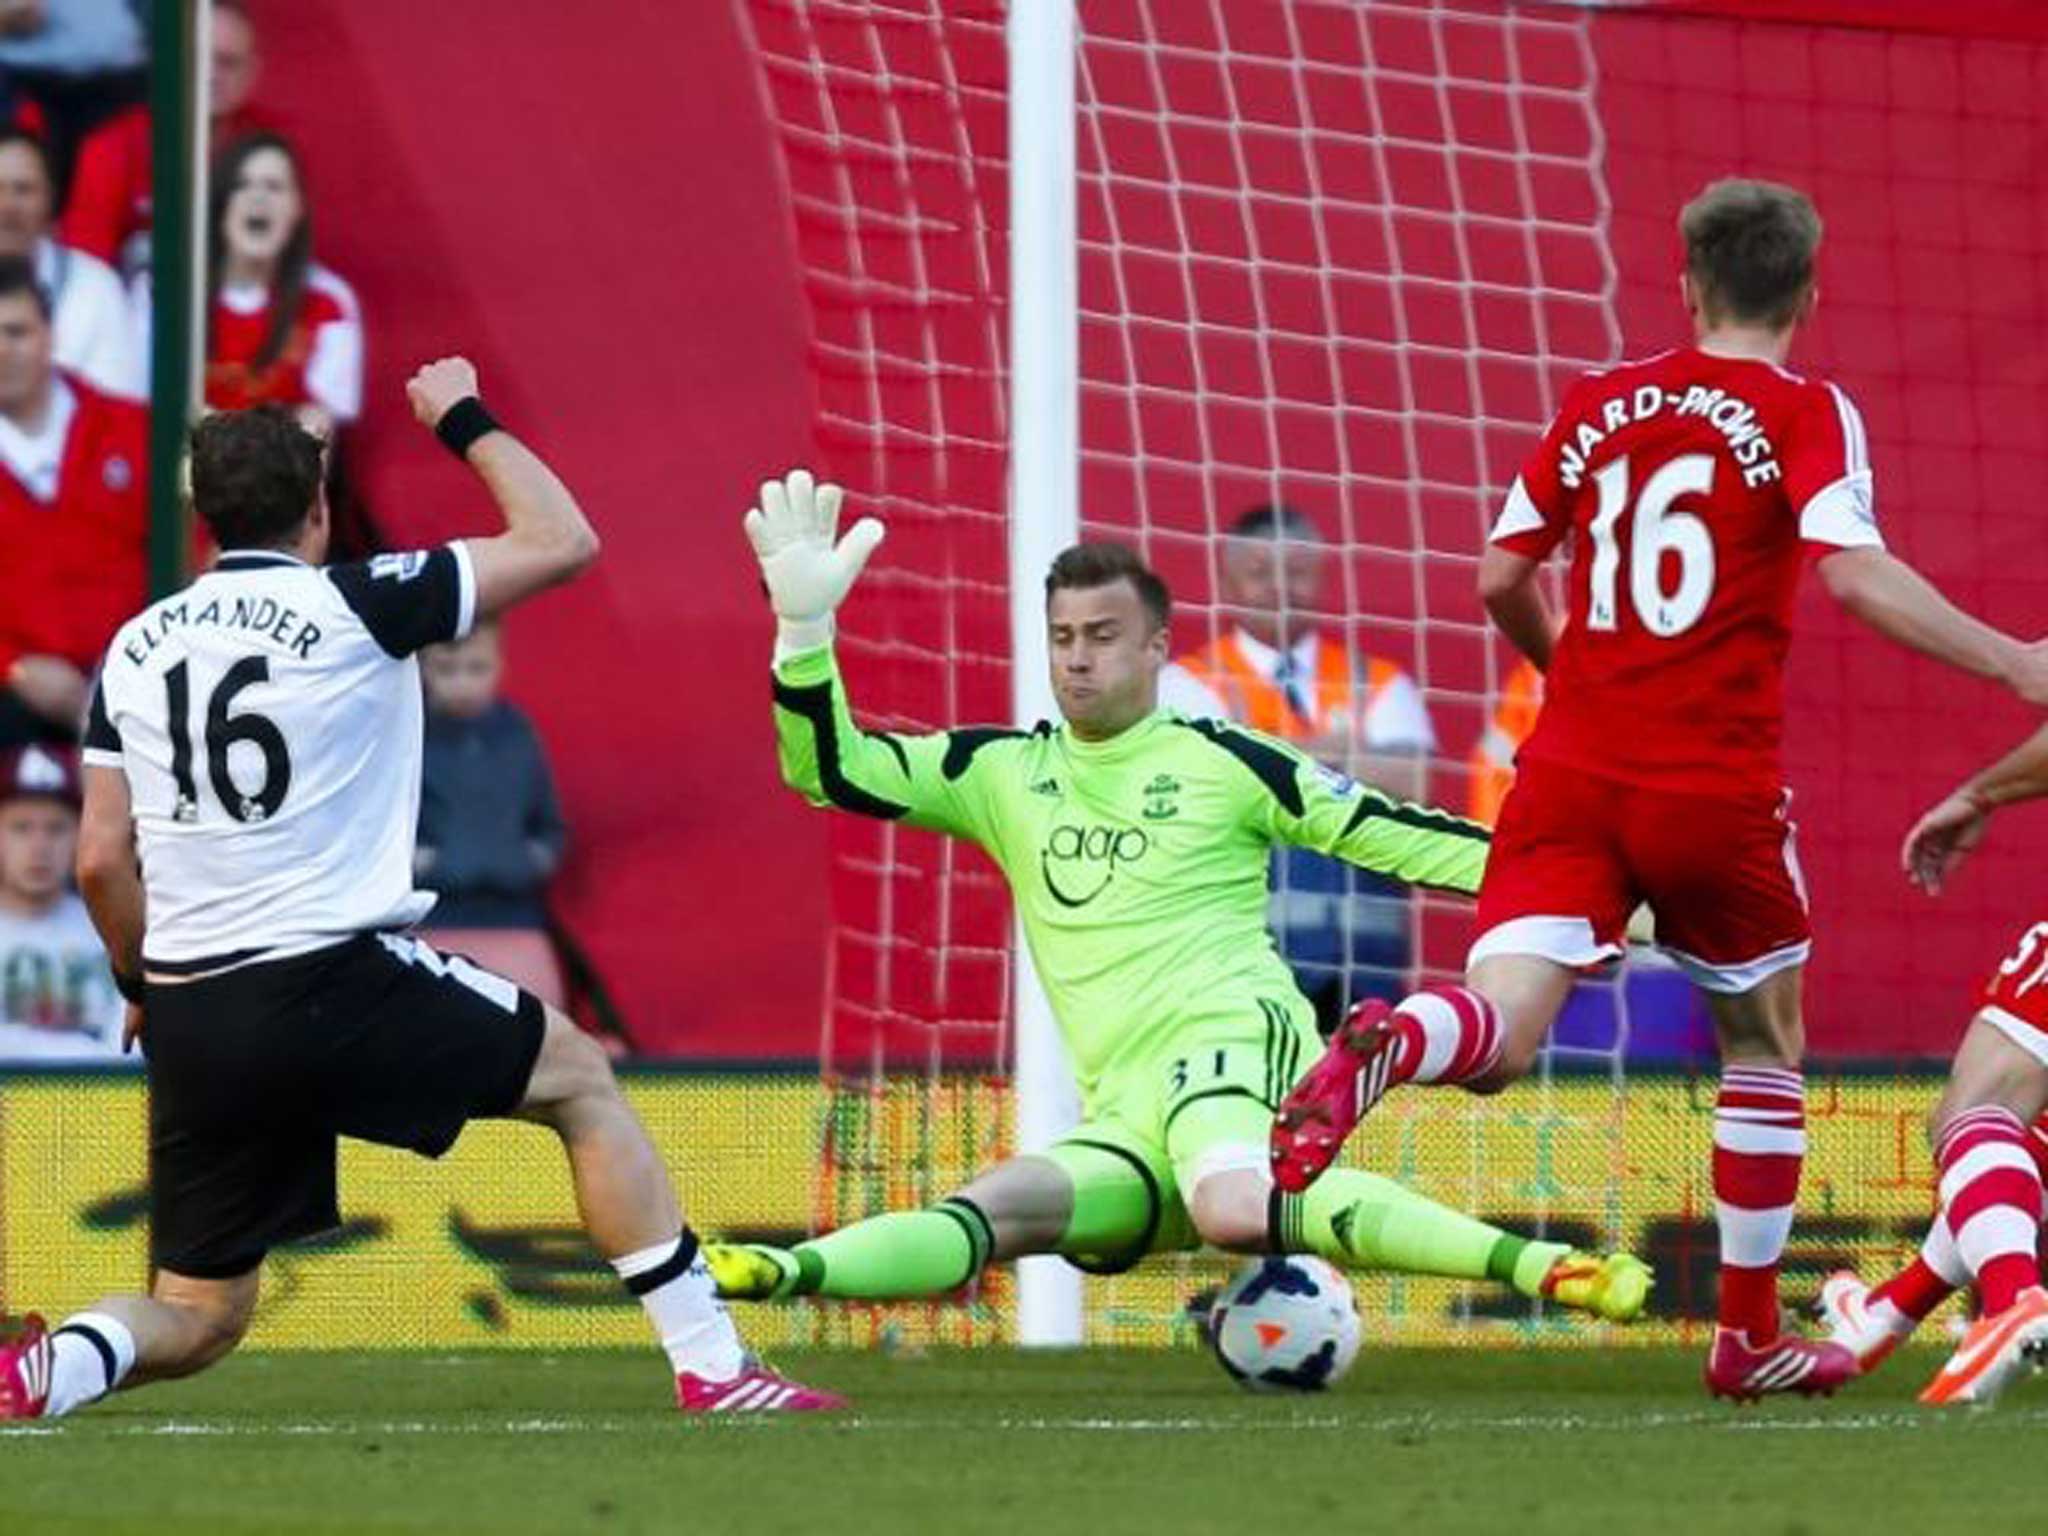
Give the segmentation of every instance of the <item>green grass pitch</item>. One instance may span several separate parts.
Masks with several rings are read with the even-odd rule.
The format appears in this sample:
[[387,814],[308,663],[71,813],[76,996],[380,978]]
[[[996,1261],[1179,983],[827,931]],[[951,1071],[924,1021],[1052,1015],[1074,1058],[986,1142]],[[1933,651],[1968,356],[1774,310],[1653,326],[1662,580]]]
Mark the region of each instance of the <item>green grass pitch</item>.
[[569,1356],[268,1355],[233,1359],[208,1377],[130,1395],[65,1423],[0,1428],[0,1531],[52,1536],[98,1533],[558,1533],[562,1532],[853,1533],[1361,1531],[1786,1536],[2039,1530],[2048,1386],[2021,1385],[1997,1412],[1933,1412],[1910,1400],[1940,1356],[1917,1351],[1832,1402],[1778,1401],[1742,1411],[1704,1399],[1691,1352],[1368,1352],[1348,1381],[1320,1398],[1254,1397],[1230,1386],[1207,1358],[1190,1352],[938,1353],[912,1358],[836,1352],[784,1356],[786,1369],[856,1395],[853,1414],[805,1421],[685,1422],[670,1410],[658,1356],[609,1353]]

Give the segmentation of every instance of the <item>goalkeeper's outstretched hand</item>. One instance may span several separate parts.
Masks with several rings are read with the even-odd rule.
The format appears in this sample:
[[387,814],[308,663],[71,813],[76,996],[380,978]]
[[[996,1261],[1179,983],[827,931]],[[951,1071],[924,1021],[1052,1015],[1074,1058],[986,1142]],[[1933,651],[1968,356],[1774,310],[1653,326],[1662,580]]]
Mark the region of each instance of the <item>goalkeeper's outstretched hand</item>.
[[761,566],[763,580],[781,625],[779,650],[825,643],[830,637],[830,619],[885,533],[877,518],[863,518],[835,543],[844,490],[835,484],[816,484],[808,470],[794,469],[781,481],[768,480],[761,485],[758,505],[746,513],[743,525]]

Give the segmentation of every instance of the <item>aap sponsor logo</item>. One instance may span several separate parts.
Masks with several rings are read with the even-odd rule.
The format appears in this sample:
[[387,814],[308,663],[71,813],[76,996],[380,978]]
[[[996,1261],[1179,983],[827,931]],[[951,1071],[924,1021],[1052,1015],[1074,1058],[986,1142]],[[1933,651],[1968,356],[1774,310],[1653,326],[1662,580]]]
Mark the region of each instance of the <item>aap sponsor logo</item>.
[[1041,853],[1041,874],[1048,891],[1063,907],[1080,908],[1089,905],[1111,886],[1119,868],[1139,863],[1149,851],[1151,839],[1143,829],[1124,827],[1058,825],[1051,829]]

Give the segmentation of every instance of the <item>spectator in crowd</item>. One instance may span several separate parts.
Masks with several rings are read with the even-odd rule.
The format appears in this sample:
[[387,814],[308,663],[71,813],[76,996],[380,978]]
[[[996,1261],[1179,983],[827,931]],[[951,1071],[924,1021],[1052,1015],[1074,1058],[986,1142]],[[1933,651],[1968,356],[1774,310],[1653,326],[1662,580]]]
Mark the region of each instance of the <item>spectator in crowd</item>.
[[[115,114],[90,132],[79,146],[59,228],[63,241],[116,267],[131,283],[150,268],[149,237],[152,224],[152,158],[151,121],[147,105],[135,105]],[[261,57],[251,17],[236,0],[213,0],[209,90],[210,152],[216,157],[251,133],[278,131],[276,118],[251,102],[261,74]]]
[[[1162,674],[1161,701],[1190,714],[1232,719],[1296,743],[1323,762],[1403,798],[1419,798],[1435,736],[1419,690],[1406,672],[1389,659],[1356,655],[1341,633],[1331,631],[1327,602],[1329,552],[1320,528],[1306,513],[1280,503],[1252,508],[1237,519],[1226,534],[1221,567],[1221,615],[1231,626],[1209,644],[1181,657]],[[1359,995],[1402,996],[1412,955],[1410,901],[1403,888],[1304,850],[1287,849],[1276,858],[1272,920],[1280,946],[1327,1031]]]
[[107,958],[80,897],[70,888],[81,806],[78,768],[68,749],[27,746],[0,755],[0,1062],[103,1060],[120,1056],[124,1008]]
[[416,864],[418,882],[439,895],[428,937],[437,947],[470,955],[559,1006],[564,992],[560,968],[546,930],[545,889],[562,861],[567,834],[542,744],[525,713],[499,695],[504,660],[500,627],[487,620],[463,640],[429,648],[421,657],[427,709]]
[[210,407],[230,409],[271,402],[297,407],[309,427],[323,435],[357,418],[361,407],[364,358],[362,327],[355,295],[345,282],[313,260],[312,221],[299,160],[287,141],[273,134],[259,133],[244,138],[221,157],[214,168],[209,215],[209,336],[205,397]]
[[147,106],[135,106],[118,113],[88,134],[77,149],[68,191],[57,226],[61,242],[114,267],[127,282],[149,267],[148,246],[153,201],[151,122]]
[[1356,657],[1342,635],[1328,628],[1339,615],[1329,607],[1329,551],[1321,529],[1307,514],[1283,504],[1254,507],[1236,520],[1225,535],[1221,572],[1221,614],[1230,627],[1208,645],[1179,659],[1163,680],[1165,701],[1188,712],[1232,719],[1298,744],[1312,755],[1406,799],[1420,796],[1434,735],[1420,691],[1401,666],[1379,657]]
[[136,79],[146,66],[146,38],[134,0],[0,0],[0,65],[42,91],[54,83],[81,85],[96,83],[110,90],[112,81]]
[[283,126],[279,118],[253,100],[262,78],[263,60],[252,18],[239,0],[214,0],[209,67],[210,153],[217,158],[244,138],[257,133],[279,134]]
[[145,393],[145,373],[127,295],[113,270],[93,256],[57,242],[50,234],[55,183],[46,149],[33,134],[14,128],[0,129],[0,256],[21,257],[33,262],[36,276],[50,299],[54,318],[56,363],[105,394],[140,400]]
[[1502,688],[1492,720],[1472,750],[1470,761],[1469,816],[1490,826],[1497,822],[1500,808],[1513,781],[1515,754],[1534,726],[1542,696],[1542,675],[1527,658],[1519,659]]
[[27,259],[0,256],[0,747],[76,738],[87,700],[87,679],[119,624],[140,607],[145,590],[147,413],[141,405],[113,398],[55,369],[49,301]]
[[0,69],[33,104],[35,125],[49,147],[55,187],[67,185],[75,147],[95,126],[146,98],[146,42],[138,0],[0,0]]

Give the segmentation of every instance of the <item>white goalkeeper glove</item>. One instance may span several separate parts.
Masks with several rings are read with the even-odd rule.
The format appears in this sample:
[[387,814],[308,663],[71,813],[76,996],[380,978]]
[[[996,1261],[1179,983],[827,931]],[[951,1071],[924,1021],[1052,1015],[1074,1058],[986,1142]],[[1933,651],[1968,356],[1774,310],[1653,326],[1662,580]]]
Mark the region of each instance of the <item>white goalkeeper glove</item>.
[[759,504],[746,513],[743,525],[761,566],[762,577],[778,620],[777,658],[828,643],[832,637],[832,615],[885,535],[880,520],[863,518],[834,544],[844,491],[835,484],[816,484],[808,470],[794,469],[781,481],[765,481],[760,488]]

